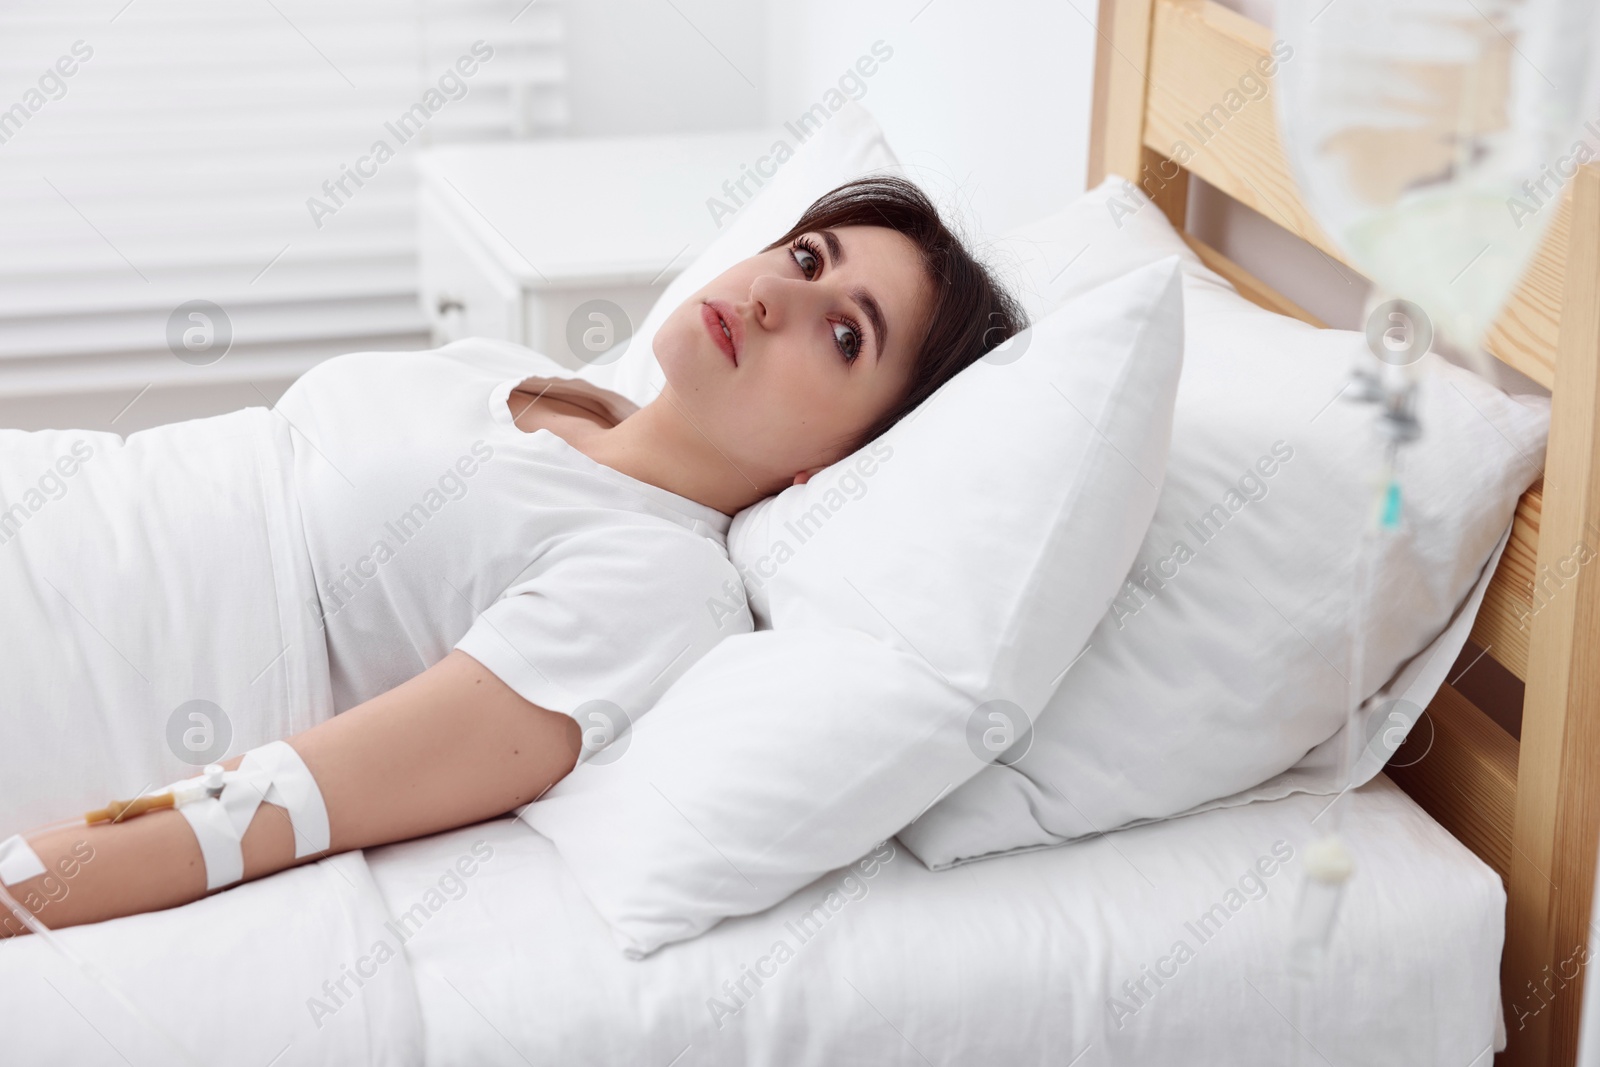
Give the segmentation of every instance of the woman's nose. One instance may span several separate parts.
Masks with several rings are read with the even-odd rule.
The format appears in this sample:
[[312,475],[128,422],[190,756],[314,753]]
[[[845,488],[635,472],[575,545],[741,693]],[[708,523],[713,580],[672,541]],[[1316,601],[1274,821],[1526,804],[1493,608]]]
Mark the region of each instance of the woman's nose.
[[798,311],[798,305],[805,301],[805,283],[770,275],[762,275],[752,282],[750,292],[750,302],[752,306],[752,316],[761,327],[770,331],[781,329]]

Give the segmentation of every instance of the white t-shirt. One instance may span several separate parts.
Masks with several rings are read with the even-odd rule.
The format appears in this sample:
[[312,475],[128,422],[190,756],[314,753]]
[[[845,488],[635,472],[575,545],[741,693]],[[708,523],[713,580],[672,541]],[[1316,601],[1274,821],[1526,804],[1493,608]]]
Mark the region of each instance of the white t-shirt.
[[751,629],[724,539],[732,517],[595,461],[547,429],[529,434],[516,426],[506,400],[514,387],[533,376],[606,397],[565,377],[563,368],[536,352],[505,342],[473,337],[429,352],[348,354],[320,363],[293,384],[274,408],[293,426],[294,478],[318,595],[303,607],[324,625],[334,703],[340,711],[395,687],[459,647],[530,702],[572,716],[593,701],[610,702],[632,719],[648,710],[676,678],[723,637]]

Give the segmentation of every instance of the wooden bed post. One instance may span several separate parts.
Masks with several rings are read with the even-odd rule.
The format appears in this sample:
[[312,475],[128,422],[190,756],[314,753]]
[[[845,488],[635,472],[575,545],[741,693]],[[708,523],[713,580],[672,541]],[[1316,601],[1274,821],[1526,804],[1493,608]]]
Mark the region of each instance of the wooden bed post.
[[1593,637],[1600,632],[1600,566],[1588,565],[1600,550],[1600,272],[1600,165],[1583,167],[1573,183],[1572,234],[1565,280],[1536,571],[1531,641],[1521,737],[1502,987],[1509,1041],[1506,1060],[1515,1065],[1576,1064],[1597,841],[1600,837],[1600,660]]
[[1189,183],[1188,170],[1180,170],[1176,177],[1150,177],[1171,174],[1171,162],[1162,167],[1163,157],[1143,145],[1152,29],[1155,0],[1100,0],[1099,6],[1087,184],[1092,189],[1108,174],[1118,174],[1140,186],[1180,232],[1184,230]]
[[1093,189],[1109,172],[1131,177],[1136,176],[1141,151],[1153,0],[1130,3],[1123,0],[1099,0],[1087,183]]

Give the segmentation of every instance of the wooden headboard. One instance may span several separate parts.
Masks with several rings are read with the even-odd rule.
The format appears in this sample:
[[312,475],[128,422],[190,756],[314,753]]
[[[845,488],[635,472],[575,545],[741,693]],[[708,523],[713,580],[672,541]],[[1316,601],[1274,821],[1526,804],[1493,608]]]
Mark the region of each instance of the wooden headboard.
[[[1519,740],[1448,684],[1428,707],[1435,735],[1425,757],[1389,774],[1434,817],[1500,874],[1509,894],[1501,990],[1510,1042],[1503,1062],[1519,1065],[1575,1064],[1600,820],[1600,568],[1585,565],[1600,549],[1600,166],[1590,164],[1573,179],[1535,262],[1488,338],[1491,354],[1552,390],[1552,423],[1543,477],[1520,501],[1511,539],[1476,621],[1472,639],[1526,685]],[[1088,184],[1115,173],[1139,185],[1183,232],[1191,174],[1347,266],[1349,262],[1319,227],[1299,195],[1277,132],[1273,77],[1281,64],[1270,29],[1209,0],[1101,0]],[[1323,326],[1273,287],[1190,234],[1183,235],[1200,257],[1256,304]],[[1267,86],[1267,97],[1246,99],[1238,89],[1246,74]],[[1194,135],[1196,122],[1205,122],[1203,142]]]

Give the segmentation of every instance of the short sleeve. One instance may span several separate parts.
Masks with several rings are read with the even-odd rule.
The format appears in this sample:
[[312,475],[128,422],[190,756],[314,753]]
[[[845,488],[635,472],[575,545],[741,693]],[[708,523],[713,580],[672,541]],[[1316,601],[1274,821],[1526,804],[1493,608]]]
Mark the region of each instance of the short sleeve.
[[517,693],[538,706],[575,717],[581,706],[600,699],[615,704],[632,720],[647,712],[683,672],[724,637],[753,629],[739,576],[719,542],[667,522],[621,522],[575,533],[556,542],[479,615],[455,647],[476,659]]

